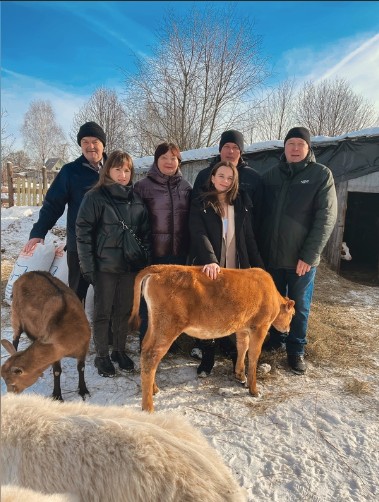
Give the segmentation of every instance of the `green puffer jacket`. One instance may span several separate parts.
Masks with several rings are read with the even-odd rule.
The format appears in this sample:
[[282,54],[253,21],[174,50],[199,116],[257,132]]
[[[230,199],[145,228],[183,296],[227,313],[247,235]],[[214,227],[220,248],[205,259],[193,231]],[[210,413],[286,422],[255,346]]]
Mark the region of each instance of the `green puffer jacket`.
[[262,214],[263,218],[259,240],[261,254],[267,268],[295,268],[299,259],[312,266],[317,266],[320,261],[320,256],[331,234],[337,219],[337,199],[333,176],[329,168],[321,164],[316,163],[314,155],[311,150],[306,159],[297,163],[287,163],[284,156],[282,161],[263,175],[263,179],[265,195]]
[[147,248],[151,262],[151,235],[147,209],[142,200],[133,190],[131,186],[124,187],[115,183],[101,188],[89,191],[84,197],[78,212],[76,223],[77,246],[81,270],[84,275],[91,275],[97,271],[115,273],[121,273],[127,271],[137,271],[142,267],[134,263],[128,263],[124,256],[124,233],[129,231],[124,230],[114,209],[102,191],[103,189],[107,190],[125,222],[141,240],[143,245]]

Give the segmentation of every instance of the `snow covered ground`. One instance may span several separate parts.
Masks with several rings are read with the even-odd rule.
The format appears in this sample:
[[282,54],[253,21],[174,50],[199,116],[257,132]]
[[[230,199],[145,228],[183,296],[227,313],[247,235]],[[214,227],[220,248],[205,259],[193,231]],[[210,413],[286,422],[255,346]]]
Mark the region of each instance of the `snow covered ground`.
[[[250,501],[305,502],[369,502],[379,500],[379,445],[378,354],[367,354],[371,359],[367,366],[339,367],[310,360],[308,372],[303,376],[296,376],[288,371],[284,356],[273,356],[271,372],[265,374],[261,371],[258,382],[262,397],[252,398],[246,389],[234,381],[230,362],[218,355],[213,374],[207,379],[197,379],[196,374],[197,362],[183,350],[176,354],[168,354],[158,368],[157,381],[160,391],[154,398],[156,411],[177,410],[203,433],[231,468],[237,480],[247,491]],[[132,374],[118,373],[114,379],[101,378],[94,367],[94,348],[91,342],[85,374],[88,387],[91,393],[88,402],[105,405],[109,403],[141,409],[141,393],[139,369],[138,339],[130,337],[127,343],[129,352],[138,369]],[[1,210],[2,224],[2,281],[26,241],[32,225],[37,220],[39,207],[15,207]],[[358,337],[368,330],[378,339],[378,322],[379,288],[359,288],[351,282],[351,289],[345,293],[346,303],[355,305],[353,315],[357,322],[362,318],[361,332],[354,331],[352,336]],[[76,362],[71,359],[64,359],[62,381],[63,398],[68,401],[78,400]],[[25,392],[49,396],[52,391],[53,378],[51,370],[47,370],[42,378]],[[2,301],[2,338],[11,339],[10,308]],[[65,215],[56,223],[57,235],[50,234],[48,238],[59,242],[64,239]],[[346,383],[357,380],[361,383],[361,392],[353,392]],[[1,361],[5,361],[9,355],[1,348]],[[23,336],[20,348],[25,348],[29,342]],[[5,394],[6,388],[2,379],[1,393]],[[347,342],[340,350],[350,351]],[[321,293],[316,291],[315,302]]]

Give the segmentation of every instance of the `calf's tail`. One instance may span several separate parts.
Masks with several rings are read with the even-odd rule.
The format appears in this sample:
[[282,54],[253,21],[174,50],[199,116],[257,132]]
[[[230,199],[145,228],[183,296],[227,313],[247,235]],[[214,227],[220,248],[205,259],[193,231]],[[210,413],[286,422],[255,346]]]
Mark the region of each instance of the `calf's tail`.
[[134,286],[134,292],[133,305],[131,313],[129,320],[129,326],[131,330],[135,331],[139,329],[141,323],[141,319],[139,314],[140,306],[141,296],[143,296],[143,281],[152,273],[148,269],[151,267],[147,267],[147,268],[140,271],[137,275],[135,279]]

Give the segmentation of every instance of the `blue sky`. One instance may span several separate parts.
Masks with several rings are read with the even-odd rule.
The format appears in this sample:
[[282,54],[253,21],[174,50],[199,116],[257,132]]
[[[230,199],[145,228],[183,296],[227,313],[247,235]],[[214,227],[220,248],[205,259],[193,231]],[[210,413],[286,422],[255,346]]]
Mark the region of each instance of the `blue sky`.
[[[20,128],[24,115],[33,99],[47,99],[51,101],[58,122],[67,133],[70,129],[73,115],[89,98],[96,88],[102,85],[122,92],[123,82],[122,68],[133,68],[133,52],[143,55],[149,55],[156,42],[155,32],[166,9],[170,7],[180,14],[189,10],[194,2],[131,2],[94,1],[88,2],[64,1],[33,2],[1,1],[1,107],[7,110],[7,130],[18,138],[18,145],[22,147]],[[263,2],[233,2],[234,10],[242,16],[247,16],[255,23],[255,34],[262,36],[262,55],[266,56],[275,73],[269,84],[295,76],[299,82],[339,76],[348,79],[355,90],[379,106],[379,2],[346,2],[320,1],[302,2]],[[210,2],[195,2],[201,9]],[[220,7],[228,2],[211,2]]]

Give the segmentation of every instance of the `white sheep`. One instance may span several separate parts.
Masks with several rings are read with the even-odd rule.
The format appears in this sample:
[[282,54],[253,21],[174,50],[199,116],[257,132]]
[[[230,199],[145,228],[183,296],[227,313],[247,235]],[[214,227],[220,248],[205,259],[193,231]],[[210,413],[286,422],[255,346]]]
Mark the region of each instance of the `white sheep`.
[[79,498],[77,496],[69,494],[45,494],[26,488],[14,485],[1,485],[1,502],[79,502]]
[[2,440],[1,461],[3,468],[3,482],[24,486],[46,493],[73,492],[84,502],[150,502],[190,501],[215,502],[227,501],[240,502],[247,500],[245,492],[238,484],[216,450],[212,448],[204,437],[179,414],[170,412],[149,413],[124,407],[91,405],[83,402],[57,402],[41,396],[8,394],[1,398],[2,410],[1,433]]

